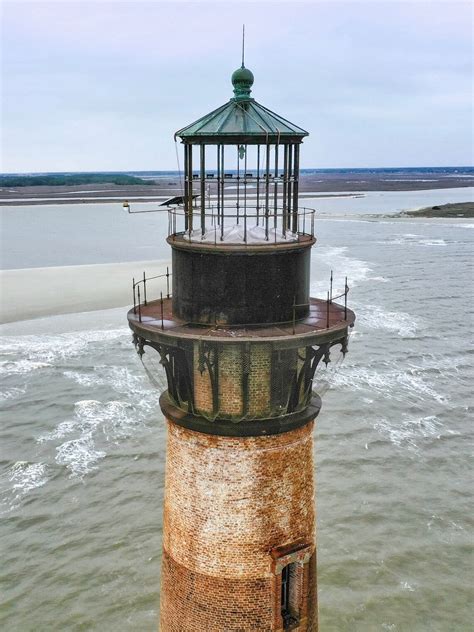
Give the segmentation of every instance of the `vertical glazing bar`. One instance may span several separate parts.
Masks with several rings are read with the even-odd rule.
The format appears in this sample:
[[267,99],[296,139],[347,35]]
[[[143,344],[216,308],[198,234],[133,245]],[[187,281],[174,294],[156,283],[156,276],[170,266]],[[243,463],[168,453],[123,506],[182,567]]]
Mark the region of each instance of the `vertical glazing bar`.
[[259,213],[260,191],[260,146],[258,143],[257,148],[257,181],[256,204],[256,221],[257,227],[259,224]]
[[294,175],[293,194],[293,232],[298,232],[298,202],[299,180],[299,144],[294,145],[294,164],[293,171]]
[[276,234],[277,223],[278,203],[277,205],[278,199],[278,184],[277,180],[278,174],[278,154],[279,146],[277,143],[275,146],[275,168],[274,177],[275,175],[274,184],[274,224],[275,232]]
[[224,217],[225,210],[224,193],[224,153],[225,145],[221,145],[221,239],[223,240],[225,218]]
[[189,162],[188,177],[189,181],[188,186],[188,202],[189,224],[189,231],[190,237],[193,230],[193,163],[192,161],[193,145],[189,145],[189,152],[188,156]]
[[268,232],[269,210],[269,188],[270,184],[269,180],[270,168],[270,146],[267,142],[266,149],[266,161],[265,184],[265,240],[268,240]]
[[294,147],[291,143],[288,147],[288,176],[287,199],[287,207],[288,229],[291,229],[291,214],[292,192],[292,169],[293,147]]
[[248,170],[247,151],[248,147],[246,144],[244,147],[245,151],[244,162],[244,242],[247,242],[247,168]]
[[185,142],[184,147],[184,206],[185,231],[189,230],[188,229],[188,205],[187,207],[188,201],[188,180],[189,176],[188,167],[188,158],[189,146]]
[[201,143],[200,148],[200,182],[201,222],[201,234],[204,235],[206,230],[205,202],[205,193],[206,195],[205,186],[205,145]]
[[220,145],[217,145],[217,213],[218,223],[220,223]]
[[288,176],[288,145],[284,144],[283,172],[283,182],[282,205],[283,205],[282,212],[283,215],[282,220],[282,228],[283,236],[286,237],[287,223],[287,198]]
[[239,224],[240,214],[240,164],[239,145],[237,145],[237,197],[236,202],[237,220],[237,224]]

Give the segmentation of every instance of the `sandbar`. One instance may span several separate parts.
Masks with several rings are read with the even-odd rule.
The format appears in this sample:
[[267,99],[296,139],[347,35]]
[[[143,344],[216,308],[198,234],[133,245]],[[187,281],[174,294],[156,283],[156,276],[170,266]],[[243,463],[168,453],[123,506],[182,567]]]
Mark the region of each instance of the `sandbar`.
[[[0,323],[5,323],[62,314],[100,310],[118,307],[125,307],[133,304],[132,278],[142,278],[144,269],[148,277],[165,274],[168,265],[171,271],[171,262],[159,260],[120,263],[17,269],[0,271],[0,287],[1,291],[0,312]],[[161,292],[166,293],[167,288],[166,277],[148,281],[148,299],[159,298]]]

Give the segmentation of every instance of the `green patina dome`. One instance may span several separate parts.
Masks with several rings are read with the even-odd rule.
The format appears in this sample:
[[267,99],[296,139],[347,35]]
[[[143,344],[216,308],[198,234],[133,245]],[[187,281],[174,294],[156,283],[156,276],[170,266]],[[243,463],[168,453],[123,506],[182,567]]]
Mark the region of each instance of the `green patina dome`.
[[254,82],[254,76],[252,72],[243,65],[233,72],[231,80],[234,87],[234,94],[236,99],[248,99],[250,95],[251,89]]

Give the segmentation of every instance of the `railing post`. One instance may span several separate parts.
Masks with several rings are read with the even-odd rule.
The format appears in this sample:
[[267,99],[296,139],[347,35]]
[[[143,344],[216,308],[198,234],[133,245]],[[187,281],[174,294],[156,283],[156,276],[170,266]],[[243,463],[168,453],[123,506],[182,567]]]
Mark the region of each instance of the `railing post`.
[[164,327],[164,318],[163,299],[163,295],[161,291],[160,293],[160,298],[161,316],[161,328],[163,331]]
[[145,270],[143,273],[144,292],[144,304],[147,305],[147,298],[146,283],[146,279]]
[[330,301],[332,304],[333,288],[333,270],[331,270],[330,277]]
[[132,281],[133,295],[133,309],[135,315],[136,313],[136,290],[135,281],[133,277]]
[[170,296],[169,278],[170,276],[169,271],[169,267],[167,266],[166,270],[167,288],[167,297],[169,300]]
[[348,289],[347,281],[347,277],[345,277],[345,285],[344,304],[344,320],[347,320],[347,298],[349,287]]
[[138,292],[138,308],[139,322],[142,322],[141,313],[141,301],[140,292],[140,288],[139,284],[137,288]]
[[311,215],[311,236],[314,237],[314,218],[315,212],[316,211],[312,210]]
[[327,313],[326,326],[327,330],[329,328],[330,320],[330,306],[329,295],[329,291],[327,294]]

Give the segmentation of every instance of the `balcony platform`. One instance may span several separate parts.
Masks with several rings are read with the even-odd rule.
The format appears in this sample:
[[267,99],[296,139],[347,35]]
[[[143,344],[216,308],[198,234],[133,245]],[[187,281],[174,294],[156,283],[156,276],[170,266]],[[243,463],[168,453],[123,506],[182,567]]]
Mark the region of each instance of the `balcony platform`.
[[306,318],[293,322],[259,325],[199,325],[182,321],[173,316],[171,298],[149,302],[145,305],[138,306],[128,312],[129,327],[139,336],[157,342],[172,344],[173,339],[201,340],[228,343],[256,342],[256,338],[266,342],[277,341],[285,347],[285,341],[292,347],[301,338],[304,345],[319,344],[345,336],[348,328],[353,326],[355,319],[355,313],[342,305],[311,297],[309,314]]

